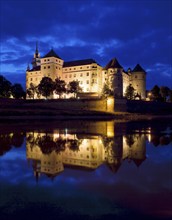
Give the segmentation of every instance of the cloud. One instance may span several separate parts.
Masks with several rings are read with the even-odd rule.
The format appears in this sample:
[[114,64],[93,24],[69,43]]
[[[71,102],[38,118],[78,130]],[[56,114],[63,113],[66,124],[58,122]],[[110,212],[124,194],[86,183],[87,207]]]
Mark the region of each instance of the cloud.
[[[113,57],[117,57],[122,66],[126,69],[129,67],[133,68],[138,62],[146,69],[152,69],[155,63],[161,63],[167,65],[171,65],[172,55],[172,43],[171,39],[172,33],[171,22],[172,18],[171,11],[172,4],[170,0],[163,1],[159,0],[155,1],[151,0],[131,1],[120,0],[122,1],[103,0],[97,1],[91,0],[87,1],[75,0],[60,0],[56,1],[50,0],[26,1],[14,0],[1,0],[0,20],[1,24],[1,62],[3,69],[1,66],[1,73],[7,73],[12,71],[12,63],[13,65],[14,74],[19,70],[24,73],[27,65],[32,59],[35,48],[36,41],[39,41],[39,49],[42,56],[48,52],[53,47],[59,56],[66,61],[77,59],[91,58],[96,59],[100,65],[105,66]],[[163,82],[169,84],[168,80],[171,74],[168,67],[166,73],[164,69]],[[156,68],[158,75],[161,75],[161,70]],[[159,79],[155,79],[159,82]]]

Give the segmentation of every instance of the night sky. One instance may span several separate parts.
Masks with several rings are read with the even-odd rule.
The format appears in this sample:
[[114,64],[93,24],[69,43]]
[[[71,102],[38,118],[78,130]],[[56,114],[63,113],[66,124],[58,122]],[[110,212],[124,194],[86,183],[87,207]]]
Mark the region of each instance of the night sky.
[[25,73],[27,65],[31,62],[35,49],[36,41],[38,41],[39,51],[43,57],[52,47],[63,60],[68,61],[91,58],[96,60],[103,68],[112,58],[116,57],[125,70],[132,68],[138,63],[147,71],[147,89],[151,89],[156,84],[159,86],[166,85],[172,89],[172,0],[114,0],[24,0],[0,0],[0,20],[1,24],[0,35],[1,40],[0,51],[0,57],[1,61],[0,68],[0,73],[13,83],[21,83],[25,88]]

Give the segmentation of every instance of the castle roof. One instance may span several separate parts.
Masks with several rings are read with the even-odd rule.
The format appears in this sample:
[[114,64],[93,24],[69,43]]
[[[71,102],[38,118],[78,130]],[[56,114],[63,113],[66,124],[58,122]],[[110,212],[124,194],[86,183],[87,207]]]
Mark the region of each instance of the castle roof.
[[133,72],[145,72],[145,71],[138,63],[132,71]]
[[115,58],[111,60],[110,61],[105,67],[106,70],[110,68],[122,68],[123,70],[123,67],[121,66],[116,58]]
[[40,71],[41,67],[42,66],[36,66],[31,69],[27,71]]
[[139,167],[146,158],[145,156],[143,159],[133,159],[133,160],[137,167]]
[[43,58],[51,57],[55,57],[61,59],[55,52],[52,48]]
[[86,59],[82,60],[78,60],[66,62],[65,61],[63,67],[68,67],[75,66],[86,65],[95,63],[99,65],[95,60],[91,59]]

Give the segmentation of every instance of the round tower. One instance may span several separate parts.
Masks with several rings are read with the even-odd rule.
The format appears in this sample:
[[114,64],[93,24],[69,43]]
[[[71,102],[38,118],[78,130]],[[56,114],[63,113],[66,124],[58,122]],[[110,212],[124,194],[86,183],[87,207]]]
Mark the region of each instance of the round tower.
[[114,97],[122,97],[123,95],[123,80],[122,73],[123,67],[121,66],[116,58],[115,58],[111,60],[110,61],[107,65],[106,64],[105,70],[107,70],[109,82],[110,84],[110,88],[113,92],[114,93]]
[[131,76],[131,83],[133,87],[135,89],[135,93],[138,97],[139,95],[141,99],[145,99],[146,97],[146,73],[144,69],[138,64],[137,64],[131,73],[130,78]]

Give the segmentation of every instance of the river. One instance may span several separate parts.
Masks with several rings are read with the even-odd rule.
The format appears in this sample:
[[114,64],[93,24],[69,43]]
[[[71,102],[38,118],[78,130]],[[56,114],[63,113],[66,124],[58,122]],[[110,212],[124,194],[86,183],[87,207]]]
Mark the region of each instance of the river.
[[172,120],[158,120],[122,122],[112,120],[108,121],[79,120],[14,122],[4,123],[0,125],[0,220],[23,219],[70,219],[68,218],[80,219],[171,219],[172,213]]

